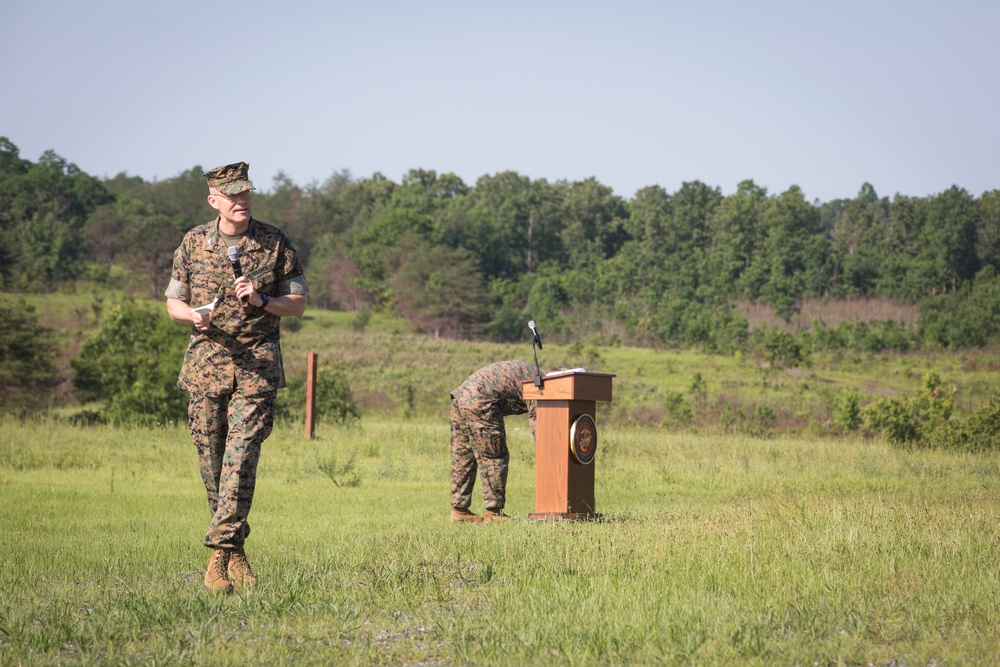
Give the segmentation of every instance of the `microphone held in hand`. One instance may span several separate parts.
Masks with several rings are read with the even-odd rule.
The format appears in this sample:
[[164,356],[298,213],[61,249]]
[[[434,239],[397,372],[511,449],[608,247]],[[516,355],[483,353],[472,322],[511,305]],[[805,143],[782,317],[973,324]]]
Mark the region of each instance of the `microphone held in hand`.
[[[227,250],[229,260],[231,264],[235,279],[243,276],[240,260],[240,254],[238,246],[229,246]],[[244,298],[240,300],[247,304],[247,299]]]
[[537,345],[538,349],[543,349],[543,348],[539,333],[533,320],[527,322],[529,327],[533,333],[533,344]]

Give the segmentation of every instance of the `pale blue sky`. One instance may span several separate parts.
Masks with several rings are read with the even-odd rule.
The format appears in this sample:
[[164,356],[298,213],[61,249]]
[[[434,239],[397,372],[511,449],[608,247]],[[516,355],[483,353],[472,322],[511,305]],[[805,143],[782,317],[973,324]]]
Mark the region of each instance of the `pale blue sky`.
[[1000,123],[1000,3],[983,1],[751,2],[521,1],[376,2],[304,1],[217,3],[190,2],[7,0],[0,9],[0,136],[7,136],[33,162],[48,148],[99,178],[125,172],[149,180],[169,178],[196,165],[208,168],[243,159],[251,164],[251,178],[266,192],[279,169],[303,186],[346,168],[358,179],[380,172],[397,183],[411,167],[456,173],[471,186],[481,176],[511,169],[533,179],[580,180],[592,176],[625,198],[654,183],[673,193],[684,181],[699,180],[730,194],[741,180],[752,179],[773,194],[798,184],[810,201],[853,197],[866,180],[882,195],[928,196],[957,184],[976,196],[999,187]]

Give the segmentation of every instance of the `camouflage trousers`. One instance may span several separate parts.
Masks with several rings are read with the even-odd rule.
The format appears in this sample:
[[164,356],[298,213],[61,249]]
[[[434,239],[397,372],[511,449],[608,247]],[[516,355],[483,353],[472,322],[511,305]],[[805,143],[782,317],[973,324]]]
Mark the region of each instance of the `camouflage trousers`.
[[482,483],[483,504],[486,509],[501,510],[505,505],[505,489],[508,475],[509,457],[503,417],[498,409],[487,416],[478,411],[464,408],[453,398],[451,413],[451,506],[457,509],[466,509],[470,507],[473,488],[478,470]]
[[246,396],[236,389],[232,395],[208,396],[191,395],[188,411],[190,435],[198,452],[201,474],[207,493],[209,509],[212,516],[204,544],[211,548],[241,548],[250,533],[250,526],[247,520],[255,490],[256,472],[262,444],[273,428],[275,392]]

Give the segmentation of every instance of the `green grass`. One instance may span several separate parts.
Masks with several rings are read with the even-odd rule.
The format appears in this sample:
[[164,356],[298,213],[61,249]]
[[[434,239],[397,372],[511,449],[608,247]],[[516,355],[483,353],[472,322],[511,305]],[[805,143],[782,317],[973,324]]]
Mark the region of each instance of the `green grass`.
[[[622,347],[600,347],[584,343],[564,345],[546,343],[538,358],[543,370],[559,367],[583,367],[590,371],[616,374],[613,402],[603,407],[602,419],[616,424],[651,425],[719,432],[719,416],[727,406],[749,413],[757,406],[768,406],[778,415],[773,430],[828,434],[836,404],[845,391],[858,390],[865,404],[882,396],[909,393],[920,388],[924,374],[935,370],[954,391],[957,407],[970,412],[1000,390],[995,374],[1000,365],[1000,349],[942,353],[884,354],[858,353],[814,354],[808,367],[797,369],[770,368],[751,355],[718,356],[690,350],[662,350]],[[533,363],[531,344],[501,344],[442,340],[408,332],[385,318],[375,318],[363,333],[350,328],[354,314],[308,311],[299,330],[281,334],[286,370],[290,377],[304,377],[307,353],[317,351],[320,365],[344,369],[355,397],[367,417],[409,415],[443,420],[448,415],[448,394],[476,369],[500,359],[520,359]],[[695,418],[688,424],[672,422],[665,408],[666,392],[679,392]]]
[[[209,552],[200,545],[209,518],[195,456],[184,430],[74,429],[54,421],[0,422],[0,664],[758,664],[995,664],[1000,662],[1000,521],[1000,455],[905,451],[870,441],[783,437],[766,440],[619,426],[602,427],[597,473],[598,523],[532,522],[522,518],[533,510],[534,450],[523,417],[509,419],[512,457],[508,512],[521,520],[502,525],[452,525],[448,520],[448,434],[446,421],[365,420],[360,430],[321,428],[317,439],[305,441],[300,426],[281,425],[264,446],[248,550],[262,584],[254,590],[229,596],[211,596],[200,585]],[[356,475],[357,485],[334,484],[338,471]]]
[[[834,434],[834,410],[846,391],[860,391],[862,405],[883,396],[910,393],[920,388],[924,374],[936,370],[953,393],[960,414],[973,411],[1000,390],[996,372],[1000,367],[1000,349],[879,355],[854,352],[812,354],[809,366],[795,369],[770,368],[751,352],[729,356],[709,355],[690,350],[662,350],[596,345],[585,340],[562,345],[549,340],[538,356],[541,368],[576,367],[616,374],[613,403],[602,406],[601,420],[616,425],[656,426],[710,434],[724,431],[720,416],[728,411],[752,414],[759,407],[769,408],[776,416],[772,431],[820,436]],[[317,351],[320,366],[343,369],[364,419],[389,419],[402,416],[436,420],[448,418],[448,393],[478,368],[501,359],[520,359],[533,363],[530,339],[513,345],[445,340],[414,333],[405,320],[373,313],[360,331],[356,325],[363,320],[358,314],[309,309],[304,317],[287,323],[281,335],[285,366],[289,379],[305,379],[307,353]],[[69,358],[77,352],[80,337],[96,326],[99,314],[123,295],[119,292],[82,286],[76,292],[24,296],[36,309],[43,323],[55,328],[62,356],[56,363],[62,382],[51,407],[64,415],[80,409],[73,401]],[[666,407],[668,393],[680,395],[692,419],[679,421]],[[0,300],[18,299],[21,295],[0,295]],[[183,339],[188,332],[178,324],[178,336]],[[153,307],[164,309],[162,300]]]

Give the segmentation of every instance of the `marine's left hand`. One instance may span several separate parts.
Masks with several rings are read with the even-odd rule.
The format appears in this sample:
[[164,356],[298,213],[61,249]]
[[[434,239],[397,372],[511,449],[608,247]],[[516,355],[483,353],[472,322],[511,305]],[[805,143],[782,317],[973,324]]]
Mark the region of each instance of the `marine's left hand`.
[[252,283],[246,275],[236,278],[234,283],[236,296],[241,300],[252,305],[259,304],[260,300],[256,295],[256,291]]

